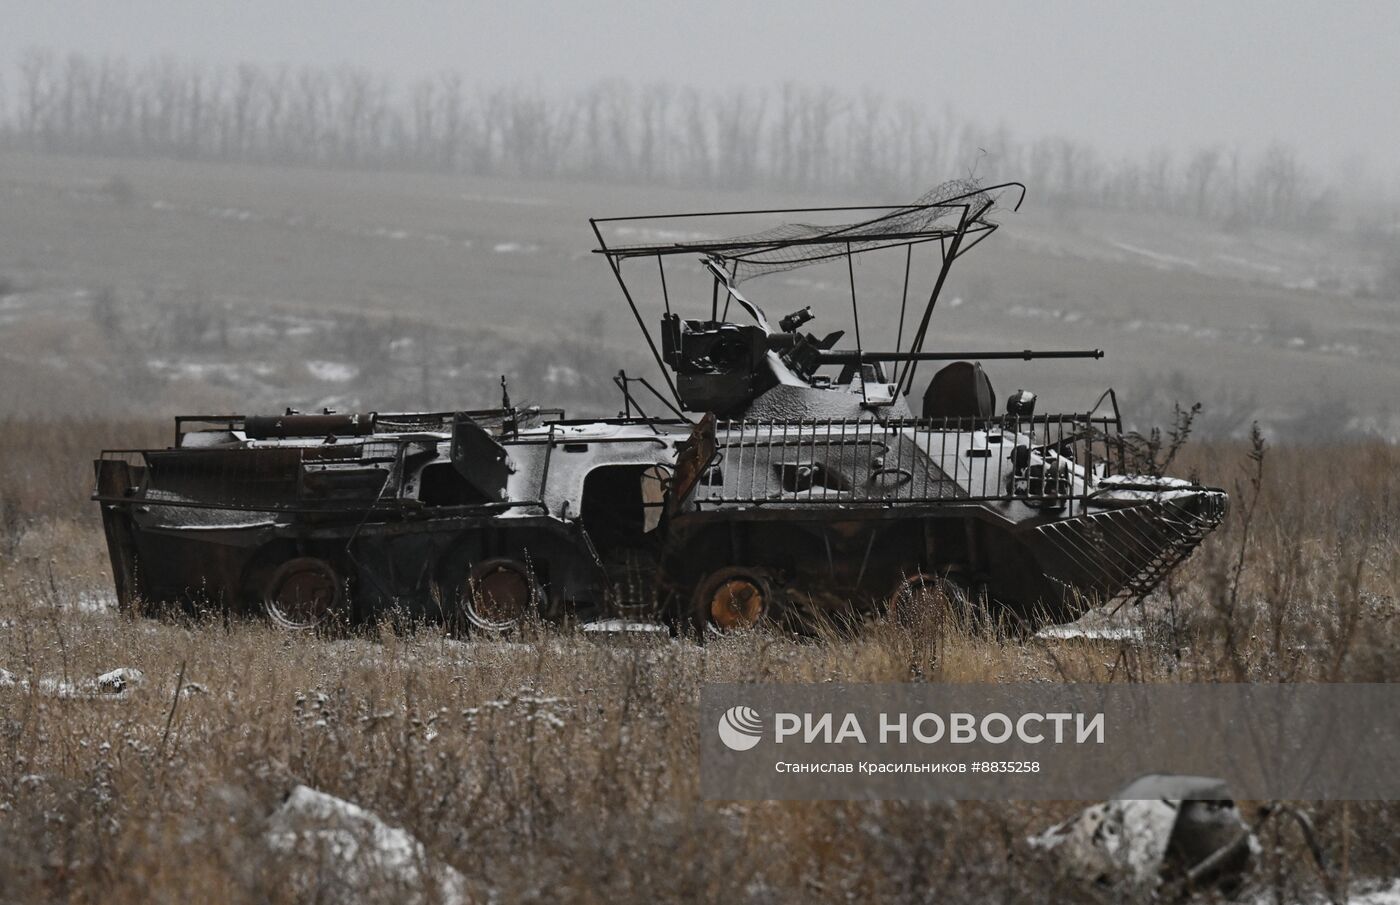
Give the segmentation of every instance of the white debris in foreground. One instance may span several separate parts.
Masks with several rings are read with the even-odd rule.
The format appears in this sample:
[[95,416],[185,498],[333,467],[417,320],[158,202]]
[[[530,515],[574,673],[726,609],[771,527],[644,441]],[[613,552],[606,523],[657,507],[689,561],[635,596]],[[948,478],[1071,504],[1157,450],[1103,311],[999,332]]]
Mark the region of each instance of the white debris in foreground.
[[1169,875],[1229,891],[1238,886],[1261,850],[1257,838],[1242,818],[1224,783],[1214,778],[1155,774],[1138,777],[1111,800],[1085,808],[1076,816],[1027,839],[1030,846],[1053,855],[1068,876],[1094,886],[1151,889]]
[[137,688],[145,682],[145,676],[140,670],[128,667],[123,667],[100,675],[96,680],[98,690],[107,693],[115,693],[120,694],[130,688]]
[[1089,883],[1112,883],[1126,881],[1132,885],[1149,886],[1155,883],[1177,815],[1177,806],[1162,800],[1132,801],[1115,800],[1089,807],[1077,817],[1029,839],[1031,847],[1057,852],[1070,875]]
[[455,869],[430,857],[420,841],[403,829],[387,825],[377,815],[357,805],[299,784],[271,817],[265,840],[270,849],[305,860],[307,867],[316,869],[314,875],[303,875],[302,881],[315,889],[318,901],[358,901],[367,897],[405,903],[439,903],[449,905],[468,902],[465,878]]

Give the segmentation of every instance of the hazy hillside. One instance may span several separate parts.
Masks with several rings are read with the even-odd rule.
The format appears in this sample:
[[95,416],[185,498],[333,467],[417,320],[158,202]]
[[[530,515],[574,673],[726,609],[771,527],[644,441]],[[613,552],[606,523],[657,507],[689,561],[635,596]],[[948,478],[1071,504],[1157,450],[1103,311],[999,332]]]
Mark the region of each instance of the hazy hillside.
[[[650,364],[610,273],[595,255],[588,216],[831,201],[827,198],[426,175],[331,171],[168,161],[46,157],[9,153],[0,158],[0,375],[7,389],[0,414],[116,412],[163,416],[200,408],[363,407],[466,407],[496,400],[500,373],[510,374],[513,397],[601,413],[617,407],[609,377],[620,367],[641,371]],[[1053,407],[1084,409],[1109,384],[1119,388],[1129,414],[1157,416],[1174,400],[1206,402],[1206,425],[1217,433],[1236,433],[1255,417],[1282,432],[1325,437],[1349,430],[1400,436],[1400,416],[1390,398],[1400,378],[1398,302],[1375,291],[1385,254],[1341,233],[1222,229],[1193,218],[1069,209],[1040,201],[1033,184],[1021,213],[1003,213],[1001,232],[958,264],[934,320],[935,344],[947,348],[1106,348],[1104,361],[997,365],[990,372],[1000,391],[1036,387]],[[827,330],[846,325],[850,293],[844,268],[818,268],[756,280],[748,293],[775,311],[812,304]],[[866,332],[895,332],[903,261],[874,258],[856,270]]]

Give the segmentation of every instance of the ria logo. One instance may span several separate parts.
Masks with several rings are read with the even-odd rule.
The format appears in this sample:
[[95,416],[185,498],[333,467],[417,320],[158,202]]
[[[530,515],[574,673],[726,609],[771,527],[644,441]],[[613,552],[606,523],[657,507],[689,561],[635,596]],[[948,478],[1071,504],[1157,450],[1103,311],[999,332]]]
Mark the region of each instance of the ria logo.
[[756,746],[762,739],[762,725],[760,716],[754,709],[741,705],[730,708],[723,713],[718,724],[718,733],[722,742],[730,749],[736,751],[746,751]]

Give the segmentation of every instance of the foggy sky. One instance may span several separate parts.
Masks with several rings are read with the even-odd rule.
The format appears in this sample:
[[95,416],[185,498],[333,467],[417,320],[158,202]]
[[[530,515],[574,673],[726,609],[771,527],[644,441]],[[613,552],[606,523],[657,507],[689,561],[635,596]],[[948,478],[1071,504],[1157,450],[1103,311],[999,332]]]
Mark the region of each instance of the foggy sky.
[[865,88],[956,112],[986,126],[1004,124],[1019,136],[1062,135],[1092,142],[1108,157],[1164,146],[1182,150],[1214,141],[1252,151],[1276,139],[1292,144],[1326,177],[1362,166],[1388,184],[1400,173],[1400,2],[1369,2],[1088,2],[938,3],[922,0],[877,3],[720,0],[686,5],[628,0],[488,3],[437,0],[0,0],[0,75],[12,87],[18,54],[28,46],[120,55],[136,60],[166,53],[201,61],[365,66],[403,81],[449,68],[484,83],[523,83],[558,90],[610,76],[727,88],[795,81],[828,84],[854,93]]

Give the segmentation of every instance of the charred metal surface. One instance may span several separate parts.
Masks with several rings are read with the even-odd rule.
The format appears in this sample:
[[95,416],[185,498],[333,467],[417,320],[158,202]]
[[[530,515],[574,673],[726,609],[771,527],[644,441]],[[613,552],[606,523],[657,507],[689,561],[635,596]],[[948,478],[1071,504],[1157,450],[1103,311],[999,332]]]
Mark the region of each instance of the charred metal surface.
[[[1087,412],[1038,415],[1033,392],[1010,392],[1003,412],[978,359],[1098,359],[1099,350],[951,352],[928,349],[930,317],[951,263],[998,228],[989,218],[998,196],[1021,186],[978,187],[958,184],[902,207],[838,209],[800,211],[801,223],[723,240],[623,246],[608,243],[608,230],[666,218],[594,220],[600,247],[659,365],[665,386],[619,373],[625,417],[569,421],[562,411],[516,407],[454,412],[181,416],[170,449],[105,451],[96,463],[94,499],[101,505],[119,598],[127,608],[167,602],[253,614],[293,628],[364,619],[389,608],[482,631],[501,631],[525,617],[661,616],[709,632],[828,610],[855,615],[881,608],[916,576],[926,576],[969,605],[1006,607],[1031,620],[1071,620],[1091,604],[1142,597],[1193,550],[1226,513],[1224,493],[1181,480],[1134,475],[1111,391]],[[899,247],[933,253],[937,272],[920,314],[900,304],[897,349],[864,348],[856,309],[855,348],[837,349],[845,333],[803,333],[816,314],[808,307],[773,322],[738,286],[765,273],[845,257],[855,306],[853,254]],[[663,261],[677,254],[699,256],[715,282],[696,319],[673,312]],[[622,267],[636,257],[657,259],[647,273],[660,274],[660,337],[653,337]],[[674,417],[648,418],[631,387],[649,391]],[[925,386],[914,386],[919,363],[949,361]],[[923,404],[917,417],[906,402],[912,392]]]

